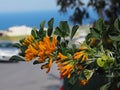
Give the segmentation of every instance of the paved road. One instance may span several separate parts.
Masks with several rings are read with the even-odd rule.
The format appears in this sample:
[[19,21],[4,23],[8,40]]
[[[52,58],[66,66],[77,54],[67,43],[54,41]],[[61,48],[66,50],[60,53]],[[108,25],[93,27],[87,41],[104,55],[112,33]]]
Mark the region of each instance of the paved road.
[[59,90],[60,84],[59,73],[56,68],[56,64],[55,66],[54,64],[49,74],[47,74],[46,75],[45,70],[40,70],[40,65],[33,65],[32,62],[26,63],[28,62],[9,63],[11,62],[0,62],[0,90]]

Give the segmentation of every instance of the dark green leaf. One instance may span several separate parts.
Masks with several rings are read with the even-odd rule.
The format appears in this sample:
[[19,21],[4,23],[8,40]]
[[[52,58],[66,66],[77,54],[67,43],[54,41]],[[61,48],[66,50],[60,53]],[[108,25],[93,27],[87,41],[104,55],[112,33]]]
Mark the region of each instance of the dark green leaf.
[[114,23],[114,26],[117,31],[120,32],[120,23],[119,19],[116,19]]
[[94,28],[90,28],[92,37],[94,37],[99,40],[100,40],[100,33]]
[[13,56],[8,60],[12,60],[11,61],[13,60],[20,61],[25,61],[24,58],[16,55],[14,56]]
[[95,24],[95,28],[100,32],[102,32],[103,28],[103,22],[105,21],[101,18],[97,20]]
[[18,41],[21,43],[22,44],[25,38],[22,39]]
[[120,35],[116,36],[113,36],[109,35],[110,39],[114,41],[120,41]]
[[113,47],[114,45],[115,49],[117,49],[117,45],[118,47],[117,42],[113,42]]
[[117,87],[120,88],[120,80],[117,84]]
[[46,36],[46,31],[42,30],[39,30],[38,35],[39,38],[41,39]]
[[51,18],[48,22],[48,26],[49,28],[53,28],[54,18]]
[[41,22],[40,25],[40,30],[43,30],[45,25],[45,20]]
[[73,85],[76,83],[77,79],[76,75],[71,75],[73,76],[69,79],[69,83]]
[[51,35],[53,31],[53,28],[54,18],[51,18],[48,22],[48,28],[47,32],[48,36],[52,36]]
[[31,32],[31,35],[36,39],[38,39],[38,32],[36,28],[33,28]]
[[77,25],[73,26],[71,34],[71,40],[73,38],[75,34],[79,27],[80,26]]
[[21,45],[19,43],[15,43],[13,46],[17,48],[21,48]]
[[56,27],[55,30],[54,34],[62,37],[63,36],[62,32],[59,27]]
[[108,90],[109,86],[110,88],[110,83],[108,83],[104,85],[99,89],[102,90]]
[[37,61],[39,60],[35,60],[33,63],[33,65],[39,64],[41,63]]
[[59,41],[61,41],[61,37],[59,36],[57,36],[57,41],[61,42]]
[[70,32],[70,29],[68,24],[67,21],[61,21],[59,25],[59,27],[62,32],[63,35],[64,33],[64,36],[69,36]]

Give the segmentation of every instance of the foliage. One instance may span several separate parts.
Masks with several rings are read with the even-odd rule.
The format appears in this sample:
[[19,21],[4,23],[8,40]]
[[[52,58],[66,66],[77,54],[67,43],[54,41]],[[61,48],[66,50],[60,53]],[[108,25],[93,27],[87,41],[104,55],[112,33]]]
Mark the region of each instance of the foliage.
[[[79,28],[79,26],[77,25],[73,26],[71,30],[67,22],[68,21],[61,21],[58,26],[55,29],[53,28],[54,20],[53,18],[48,21],[48,28],[46,31],[44,28],[45,21],[41,22],[39,31],[35,28],[31,31],[31,35],[24,38],[25,39],[20,40],[20,42],[15,44],[15,46],[21,50],[20,56],[24,56],[26,62],[34,60],[33,64],[42,64],[41,69],[47,69],[46,72],[47,73],[49,72],[53,62],[56,62],[58,69],[59,70],[62,77],[66,77],[69,78],[69,82],[74,85],[77,81],[79,81],[81,85],[86,85],[95,73],[102,74],[104,74],[105,77],[113,79],[108,83],[102,87],[101,86],[101,90],[105,90],[106,88],[108,89],[113,83],[117,86],[120,86],[120,79],[119,81],[120,75],[120,55],[119,57],[120,51],[120,38],[119,40],[120,34],[120,23],[119,18],[115,20],[114,24],[110,25],[105,23],[103,19],[99,19],[90,29],[90,33],[85,37],[85,41],[80,43],[79,49],[75,44],[71,45],[70,41],[73,39],[76,32]],[[20,58],[16,56],[11,57],[19,60],[22,58]],[[23,57],[22,60],[23,62]]]
[[70,16],[71,21],[74,21],[72,22],[82,24],[82,20],[85,18],[89,18],[90,17],[89,13],[90,14],[88,10],[89,7],[93,7],[93,8],[98,14],[100,18],[104,18],[104,20],[106,16],[108,20],[106,21],[110,22],[114,22],[115,18],[119,17],[120,13],[120,8],[119,10],[120,6],[120,0],[57,0],[57,5],[60,6],[60,12],[64,12],[63,13],[67,12],[67,9],[69,12],[69,8],[70,9],[74,11],[73,15]]

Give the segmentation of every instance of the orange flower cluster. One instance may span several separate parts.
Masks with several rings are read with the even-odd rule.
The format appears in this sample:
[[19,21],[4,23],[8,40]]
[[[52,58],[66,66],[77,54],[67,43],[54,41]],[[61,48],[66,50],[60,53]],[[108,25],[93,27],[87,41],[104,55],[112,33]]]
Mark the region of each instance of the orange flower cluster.
[[[49,69],[45,72],[48,73],[50,70],[50,68],[52,64],[52,53],[57,50],[56,49],[57,42],[56,38],[52,37],[50,40],[50,37],[44,37],[43,40],[38,42],[38,41],[35,42],[30,44],[28,47],[28,49],[26,49],[25,53],[25,57],[26,61],[31,61],[32,60],[36,57],[38,57],[38,62],[45,62],[46,59],[50,61],[47,62],[50,62],[46,64],[41,67],[42,69],[47,68]],[[32,41],[34,39],[29,40],[31,39],[27,37],[26,39],[25,37],[25,41],[23,42],[28,44],[27,40],[28,41]]]
[[58,56],[58,60],[56,62],[58,65],[58,71],[59,69],[62,77],[67,76],[67,78],[70,78],[71,74],[71,73],[74,69],[74,64],[73,60],[70,60],[69,57],[62,55],[64,54],[59,53]]

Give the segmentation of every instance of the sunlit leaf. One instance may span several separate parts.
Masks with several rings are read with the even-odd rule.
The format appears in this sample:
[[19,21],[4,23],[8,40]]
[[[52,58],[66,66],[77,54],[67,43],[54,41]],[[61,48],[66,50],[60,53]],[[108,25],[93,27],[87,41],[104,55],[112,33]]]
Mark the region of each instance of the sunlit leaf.
[[74,26],[73,26],[71,34],[71,38],[70,36],[71,40],[74,36],[79,27],[80,26],[76,25]]
[[86,69],[84,70],[84,74],[86,78],[86,79],[90,79],[92,76],[94,72],[94,70],[90,70]]

